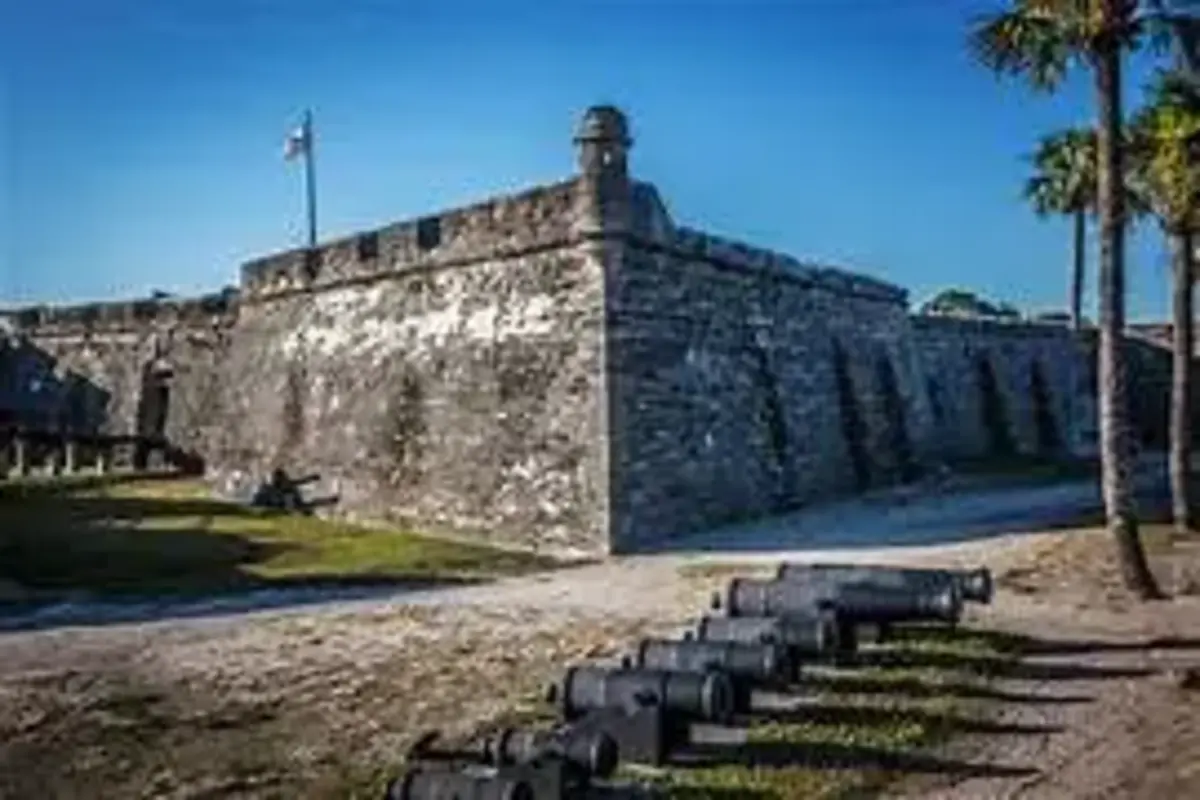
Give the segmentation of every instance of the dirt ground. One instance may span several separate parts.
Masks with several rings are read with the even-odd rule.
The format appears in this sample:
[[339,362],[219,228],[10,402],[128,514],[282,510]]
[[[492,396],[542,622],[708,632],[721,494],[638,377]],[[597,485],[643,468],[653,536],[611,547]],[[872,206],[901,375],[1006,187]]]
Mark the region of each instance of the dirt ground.
[[[572,661],[620,652],[641,635],[674,629],[697,614],[727,574],[697,566],[696,557],[679,555],[636,558],[395,599],[248,615],[0,633],[0,798],[161,797],[165,798],[373,796],[381,764],[396,763],[409,742],[429,727],[462,733],[533,703],[537,694]],[[983,542],[887,552],[888,561],[947,564],[988,563],[1000,577],[996,602],[972,613],[971,623],[1028,636],[1031,650],[1019,669],[996,675],[992,708],[1005,733],[971,734],[946,746],[959,763],[994,767],[914,775],[889,791],[892,798],[1200,798],[1200,693],[1190,669],[1200,669],[1200,598],[1189,594],[1164,603],[1136,604],[1118,588],[1107,538],[1095,531],[1062,531],[1047,534],[998,537]],[[1171,542],[1157,534],[1152,541],[1154,567],[1169,589],[1193,592],[1200,583],[1200,542]],[[863,560],[880,560],[885,554],[859,550]]]
[[1149,800],[1200,797],[1200,597],[1195,596],[1200,569],[1200,540],[1171,542],[1159,531],[1151,541],[1152,562],[1166,588],[1181,594],[1169,601],[1142,604],[1132,601],[1120,586],[1106,535],[1101,530],[1040,536],[1030,540],[1020,561],[1003,572],[996,604],[982,615],[988,626],[1020,634],[1031,639],[1020,672],[998,676],[992,688],[1025,699],[997,705],[995,721],[1031,731],[1013,736],[959,740],[948,747],[991,764],[1005,764],[1025,774],[999,778],[965,775],[953,780],[915,779],[886,795],[893,798],[1068,798]]

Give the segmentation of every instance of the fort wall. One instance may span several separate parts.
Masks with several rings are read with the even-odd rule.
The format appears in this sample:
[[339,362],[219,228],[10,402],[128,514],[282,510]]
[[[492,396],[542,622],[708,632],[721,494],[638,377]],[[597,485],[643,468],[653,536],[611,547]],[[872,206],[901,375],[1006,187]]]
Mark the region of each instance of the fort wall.
[[1061,325],[980,320],[918,315],[911,318],[911,335],[921,369],[919,389],[928,397],[933,423],[929,450],[945,461],[1007,454],[1052,455],[1065,450],[1083,454],[1096,448],[1095,371],[1095,340],[1090,332],[1075,332]]
[[274,466],[320,476],[318,488],[356,516],[397,521],[555,549],[604,550],[607,542],[607,483],[603,402],[603,264],[588,258],[571,237],[579,196],[573,181],[380,231],[365,257],[358,237],[321,248],[316,269],[305,270],[304,252],[251,264],[244,270],[245,294],[234,339],[221,372],[226,424],[210,451],[217,478],[233,491],[257,480]]
[[[842,270],[797,262],[794,258],[675,225],[652,186],[636,183],[629,188],[631,231],[611,268],[608,299],[608,336],[614,473],[613,528],[618,544],[632,547],[664,537],[791,508],[816,498],[892,482],[914,463],[928,414],[920,394],[912,391],[913,354],[906,337],[906,293],[898,287]],[[857,419],[847,438],[838,389],[847,391]]]
[[[622,551],[732,521],[771,514],[825,498],[904,482],[936,462],[997,454],[1087,452],[1095,447],[1094,336],[1057,326],[911,316],[904,288],[691,229],[675,222],[653,185],[632,179],[627,169],[628,133],[619,111],[590,110],[577,137],[580,170],[570,180],[246,263],[238,289],[203,298],[24,309],[7,315],[17,335],[0,348],[0,408],[38,425],[69,423],[105,433],[160,433],[205,461],[208,478],[229,494],[246,494],[274,468],[315,477],[314,494],[336,499],[329,512],[557,551]],[[1134,405],[1142,431],[1165,421],[1164,350],[1138,341],[1130,345]]]
[[16,422],[36,427],[59,427],[78,431],[121,435],[128,434],[163,435],[185,451],[202,454],[213,429],[222,423],[216,367],[222,361],[237,314],[237,294],[228,292],[199,298],[96,303],[65,307],[30,307],[7,315],[17,337],[9,345],[5,404]]

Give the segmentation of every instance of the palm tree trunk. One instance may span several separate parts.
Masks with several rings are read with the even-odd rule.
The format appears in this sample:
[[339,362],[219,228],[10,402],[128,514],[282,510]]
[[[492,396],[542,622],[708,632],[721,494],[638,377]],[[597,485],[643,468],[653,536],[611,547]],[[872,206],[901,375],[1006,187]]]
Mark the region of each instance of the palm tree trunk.
[[[1121,56],[1117,37],[1110,33],[1096,46],[1094,63],[1098,126],[1099,290],[1099,327],[1098,382],[1102,488],[1108,528],[1114,538],[1126,587],[1145,600],[1162,596],[1150,571],[1139,535],[1133,479],[1135,454],[1129,422],[1125,359],[1122,344],[1125,322],[1124,229],[1123,164],[1119,135],[1122,123],[1121,102]],[[1104,14],[1111,26],[1121,19],[1120,0],[1104,0]]]
[[1173,520],[1176,531],[1183,533],[1190,530],[1191,426],[1192,397],[1191,372],[1193,349],[1193,302],[1192,235],[1187,229],[1170,233],[1173,266],[1172,310],[1173,366],[1170,429],[1170,476]]
[[1086,249],[1086,216],[1084,210],[1076,210],[1074,217],[1074,237],[1073,260],[1070,288],[1070,324],[1072,329],[1077,331],[1081,328],[1082,320],[1082,299],[1085,271]]

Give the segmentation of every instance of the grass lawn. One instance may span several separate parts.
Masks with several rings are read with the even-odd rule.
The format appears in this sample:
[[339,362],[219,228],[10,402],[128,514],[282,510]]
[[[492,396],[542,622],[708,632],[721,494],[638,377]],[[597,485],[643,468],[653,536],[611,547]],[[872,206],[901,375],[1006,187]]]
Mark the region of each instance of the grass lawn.
[[313,517],[258,510],[212,499],[200,483],[178,479],[102,480],[85,477],[72,479],[33,479],[0,485],[0,582],[9,581],[34,592],[85,591],[99,594],[192,593],[315,583],[347,584],[377,582],[465,582],[553,567],[554,559],[392,530],[372,529]]

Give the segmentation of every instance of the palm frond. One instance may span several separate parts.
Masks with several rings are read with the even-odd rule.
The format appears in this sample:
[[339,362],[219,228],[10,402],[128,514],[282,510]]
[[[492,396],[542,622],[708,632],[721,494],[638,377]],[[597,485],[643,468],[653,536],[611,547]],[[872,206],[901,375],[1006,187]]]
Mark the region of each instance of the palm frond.
[[1025,183],[1024,194],[1039,215],[1060,214],[1071,214],[1081,211],[1092,213],[1095,207],[1097,188],[1097,145],[1095,133],[1090,129],[1068,129],[1043,136],[1030,158],[1034,173]]
[[1142,203],[1168,227],[1177,227],[1190,224],[1200,208],[1200,95],[1177,75],[1167,71],[1160,71],[1152,85],[1147,88],[1148,103],[1135,114],[1128,127],[1129,145],[1127,160],[1130,172],[1130,181]]
[[1071,40],[1065,27],[1057,19],[1028,13],[1019,9],[988,15],[978,19],[968,38],[968,47],[975,58],[985,67],[1001,76],[1025,77],[1036,90],[1049,92],[1057,88],[1063,80],[1074,56]]

